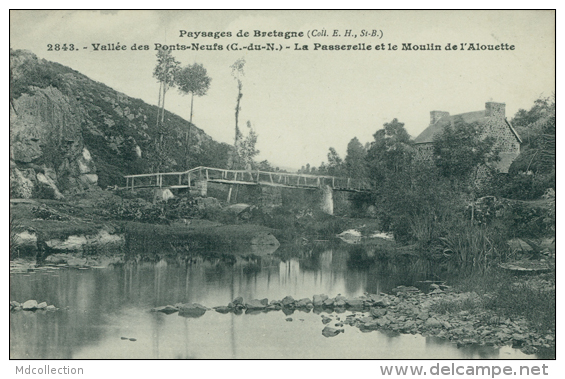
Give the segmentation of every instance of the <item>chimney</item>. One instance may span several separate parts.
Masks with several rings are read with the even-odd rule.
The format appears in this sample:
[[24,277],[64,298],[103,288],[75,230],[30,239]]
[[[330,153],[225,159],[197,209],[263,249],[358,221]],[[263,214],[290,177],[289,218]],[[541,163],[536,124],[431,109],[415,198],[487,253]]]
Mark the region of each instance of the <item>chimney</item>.
[[487,102],[485,104],[485,116],[488,117],[505,118],[505,103]]
[[448,117],[450,116],[449,112],[439,111],[431,111],[430,114],[430,125],[433,125],[443,117],[445,116]]

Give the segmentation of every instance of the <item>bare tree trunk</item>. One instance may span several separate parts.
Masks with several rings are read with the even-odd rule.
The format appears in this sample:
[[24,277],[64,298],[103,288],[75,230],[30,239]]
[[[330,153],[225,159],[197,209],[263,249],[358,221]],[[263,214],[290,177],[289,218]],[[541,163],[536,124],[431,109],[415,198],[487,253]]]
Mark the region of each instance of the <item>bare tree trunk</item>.
[[191,100],[190,117],[188,129],[186,135],[186,148],[185,153],[186,159],[185,164],[187,169],[189,168],[190,158],[190,145],[192,128],[193,108],[193,101],[194,95],[195,94],[191,93]]
[[191,93],[191,104],[190,115],[190,119],[189,121],[192,125],[193,111],[193,101],[194,95],[195,94]]
[[164,83],[160,82],[159,91],[158,108],[157,118],[156,121],[156,127],[160,126],[159,125],[160,114],[161,106],[161,96],[163,84]]
[[162,125],[164,123],[165,105],[165,98],[167,90],[167,83],[164,83],[163,88],[162,104],[161,121]]

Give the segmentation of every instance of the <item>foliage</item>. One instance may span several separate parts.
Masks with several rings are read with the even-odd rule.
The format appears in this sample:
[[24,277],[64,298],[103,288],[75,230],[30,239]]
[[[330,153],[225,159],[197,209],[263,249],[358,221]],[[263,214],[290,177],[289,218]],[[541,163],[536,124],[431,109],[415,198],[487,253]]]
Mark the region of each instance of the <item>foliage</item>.
[[211,84],[211,78],[207,76],[207,71],[202,64],[195,63],[191,65],[190,64],[176,71],[174,80],[179,91],[184,94],[190,94],[194,96],[205,96]]
[[31,211],[34,217],[44,220],[49,220],[66,221],[70,220],[65,216],[60,214],[52,209],[43,204],[40,205],[32,208]]
[[165,215],[163,203],[154,204],[140,199],[133,199],[129,200],[118,201],[108,200],[104,205],[104,209],[111,217],[116,219],[150,223],[167,223],[168,221]]
[[348,144],[347,148],[347,152],[346,156],[344,160],[345,170],[348,177],[355,178],[366,178],[366,165],[365,158],[367,153],[363,145],[359,141],[355,136]]
[[165,122],[165,103],[167,90],[176,85],[175,78],[179,69],[180,63],[172,55],[171,50],[159,49],[157,53],[157,64],[154,69],[153,76],[160,83],[159,94],[157,121],[156,125],[158,134],[155,139],[154,160],[157,172],[168,168],[172,165],[167,163],[170,154],[167,151],[171,143],[167,143],[165,139],[167,136],[170,140],[171,135]]
[[192,136],[192,128],[194,96],[203,96],[207,93],[212,79],[207,76],[207,71],[201,64],[195,63],[176,70],[174,81],[181,94],[191,94],[190,119],[189,118],[188,130],[186,131],[185,146],[185,167],[190,168],[190,156],[191,150],[190,148]]
[[464,122],[462,118],[459,117],[454,120],[453,126],[449,124],[444,127],[442,132],[435,135],[433,144],[434,148],[434,161],[441,174],[454,182],[470,184],[468,182],[474,183],[477,177],[477,171],[479,167],[485,166],[489,163],[500,160],[498,152],[495,148],[495,138],[488,136],[485,137],[484,130],[485,126],[477,122],[471,123]]
[[153,76],[160,84],[164,84],[168,87],[172,87],[176,84],[175,79],[177,75],[179,68],[180,63],[175,59],[170,50],[163,49],[159,49],[157,53],[157,64],[154,69]]
[[327,175],[334,176],[339,176],[337,177],[343,176],[345,170],[343,166],[343,161],[337,152],[334,147],[330,147],[327,157],[328,157],[328,163],[326,169]]
[[373,135],[374,139],[371,143],[367,153],[367,163],[369,172],[369,176],[377,190],[382,182],[398,174],[403,173],[410,169],[413,159],[414,151],[411,145],[410,138],[404,127],[404,123],[399,122],[396,118],[389,123],[383,124],[384,128],[376,131]]
[[[512,125],[517,129],[525,144],[531,143],[530,139],[535,139],[535,135],[540,133],[550,133],[555,131],[551,129],[551,125],[544,125],[546,121],[555,117],[555,93],[551,96],[547,97],[541,97],[534,101],[534,105],[528,110],[520,109],[511,120]],[[553,128],[556,126],[553,122]],[[538,121],[543,120],[541,123]]]
[[505,213],[503,217],[504,222],[508,225],[514,237],[522,238],[520,237],[537,238],[547,236],[554,226],[551,218],[548,218],[548,209],[544,206],[538,206],[527,202],[517,201],[513,201]]
[[247,169],[252,167],[254,157],[258,155],[260,151],[256,149],[256,145],[258,137],[251,124],[250,121],[247,121],[248,134],[244,137],[240,132],[240,138],[237,144],[238,148],[236,151],[239,157],[238,162],[240,162],[241,168]]
[[544,221],[550,231],[555,235],[556,227],[556,194],[554,188],[549,188],[543,196],[543,197],[548,203],[548,213]]
[[512,123],[522,138],[521,153],[512,164],[509,170],[508,178],[492,190],[501,196],[516,199],[528,200],[540,198],[548,189],[555,188],[556,137],[556,120],[555,95],[550,97],[537,99],[530,110],[520,109],[512,119]]
[[33,94],[33,87],[44,88],[51,86],[58,89],[65,94],[69,92],[64,80],[64,74],[73,71],[59,64],[49,63],[34,56],[29,57],[18,64],[14,64],[26,53],[19,50],[14,50],[10,49],[10,76],[9,97],[11,103],[25,93]]
[[538,199],[544,195],[548,189],[555,188],[555,171],[544,173],[535,173],[531,171],[526,172],[520,171],[515,172],[511,170],[509,174],[500,174],[493,176],[489,182],[477,193],[480,195],[490,194],[500,197],[519,200],[533,200]]
[[478,226],[464,225],[460,223],[451,228],[448,234],[440,239],[442,243],[443,253],[449,260],[452,265],[461,270],[466,270],[473,271],[486,269],[493,262],[502,262],[507,258],[510,252],[505,236],[502,236],[496,229],[486,226]]
[[235,124],[234,149],[233,155],[228,163],[228,168],[237,168],[241,165],[238,161],[239,157],[239,142],[241,141],[242,137],[239,127],[239,114],[241,110],[240,102],[243,96],[242,90],[243,86],[242,78],[244,77],[244,67],[246,62],[244,58],[238,58],[230,67],[232,76],[237,82],[238,94],[236,99],[235,116]]

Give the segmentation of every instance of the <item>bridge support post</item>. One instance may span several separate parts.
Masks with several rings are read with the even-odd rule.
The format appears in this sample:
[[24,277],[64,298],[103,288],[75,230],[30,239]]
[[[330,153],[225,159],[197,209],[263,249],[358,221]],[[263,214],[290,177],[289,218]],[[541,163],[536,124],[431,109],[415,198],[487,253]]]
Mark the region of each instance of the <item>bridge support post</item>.
[[332,215],[334,214],[334,212],[333,189],[328,185],[324,185],[321,187],[322,193],[322,197],[320,206],[322,211],[327,214]]

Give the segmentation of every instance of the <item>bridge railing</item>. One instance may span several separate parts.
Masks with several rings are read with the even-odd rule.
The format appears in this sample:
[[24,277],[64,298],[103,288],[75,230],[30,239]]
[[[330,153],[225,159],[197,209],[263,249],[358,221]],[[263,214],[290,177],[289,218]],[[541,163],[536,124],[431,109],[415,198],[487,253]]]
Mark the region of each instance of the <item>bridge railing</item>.
[[184,188],[194,186],[195,181],[203,180],[226,183],[253,183],[277,186],[284,186],[308,188],[320,188],[327,185],[333,189],[344,190],[356,190],[361,191],[370,189],[368,182],[362,179],[345,178],[330,176],[261,171],[259,170],[239,170],[223,169],[200,166],[183,172],[154,173],[148,174],[126,175],[126,188],[131,189],[149,187]]

